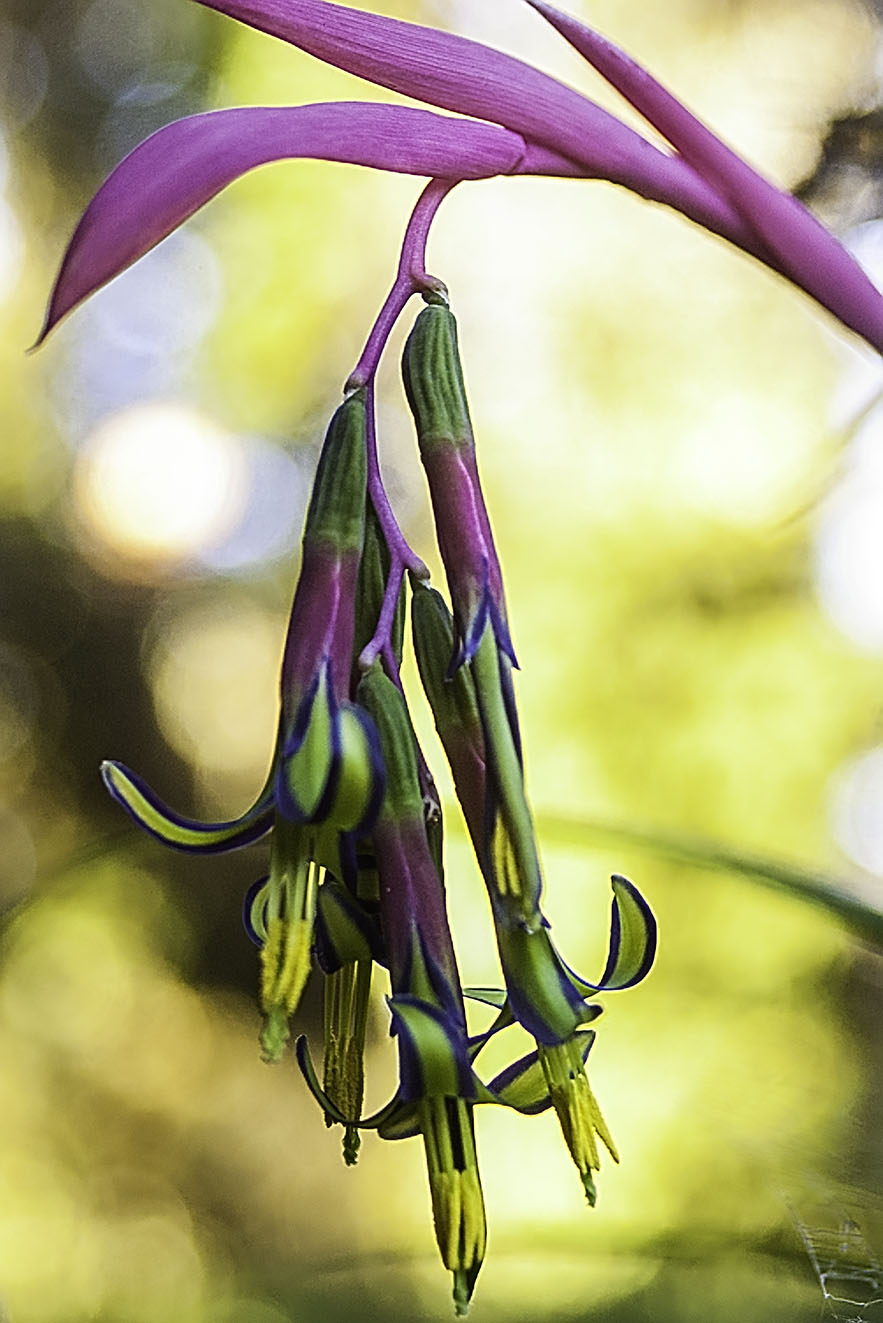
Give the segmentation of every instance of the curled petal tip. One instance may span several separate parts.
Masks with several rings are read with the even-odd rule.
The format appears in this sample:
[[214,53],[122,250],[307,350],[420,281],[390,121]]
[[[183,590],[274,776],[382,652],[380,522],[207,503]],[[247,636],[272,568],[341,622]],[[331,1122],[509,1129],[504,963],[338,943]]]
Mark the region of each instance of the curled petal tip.
[[26,356],[31,356],[41,347],[52,328],[47,317],[44,321],[40,331],[34,342],[25,349]]
[[105,786],[112,797],[139,826],[168,846],[187,852],[216,853],[235,849],[251,843],[267,833],[272,825],[273,811],[272,795],[266,788],[252,807],[238,819],[225,822],[202,823],[178,814],[169,808],[141,778],[120,763],[107,760],[101,764],[100,773]]

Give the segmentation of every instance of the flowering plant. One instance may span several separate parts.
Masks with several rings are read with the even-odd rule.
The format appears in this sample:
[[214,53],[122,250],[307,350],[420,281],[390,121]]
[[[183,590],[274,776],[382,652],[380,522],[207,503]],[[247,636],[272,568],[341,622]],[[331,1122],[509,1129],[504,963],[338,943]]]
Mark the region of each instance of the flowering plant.
[[[674,209],[788,278],[876,348],[883,348],[883,300],[849,255],[800,204],[760,177],[631,59],[588,28],[540,0],[528,0],[671,144],[662,151],[591,101],[521,61],[460,37],[317,0],[198,0],[210,7],[381,85],[449,112],[358,102],[216,111],[169,124],[133,150],[89,203],[68,247],[49,304],[41,339],[72,309],[164,238],[231,181],[262,163],[287,157],[314,157],[428,177],[407,226],[396,276],[327,432],[310,502],[281,675],[279,729],[268,782],[250,809],[234,822],[203,824],[174,814],[132,771],[112,761],[101,769],[108,790],[138,824],[175,849],[210,852],[236,849],[270,833],[270,871],[245,896],[245,925],[261,952],[262,1051],[267,1061],[279,1060],[314,957],[325,979],[325,1043],[322,1081],[301,1038],[296,1058],[328,1121],[344,1128],[344,1158],[354,1164],[364,1128],[390,1139],[423,1136],[436,1234],[459,1314],[468,1306],[485,1251],[485,1213],[478,1168],[473,1109],[481,1102],[509,1106],[526,1115],[554,1107],[589,1203],[595,1203],[600,1141],[617,1162],[616,1146],[585,1074],[601,993],[633,987],[647,975],[655,957],[657,924],[634,884],[615,875],[608,959],[594,984],[574,973],[557,952],[542,907],[543,874],[525,783],[513,674],[516,663],[499,560],[483,496],[454,320],[443,283],[425,270],[426,242],[437,208],[455,185],[504,173],[605,179]],[[490,900],[504,988],[463,989],[446,913],[441,808],[413,728],[400,676],[407,596],[418,665]],[[390,332],[411,297],[419,292],[426,303],[405,346],[403,374],[431,499],[451,605],[435,589],[394,518],[379,470],[374,409],[375,375]],[[399,1083],[391,1102],[373,1117],[362,1117],[364,1041],[374,967],[389,971],[391,1032],[398,1042]],[[535,1045],[489,1082],[475,1065],[488,1040],[518,1023]],[[489,1029],[471,1034],[464,1006],[469,998],[497,1010]]]

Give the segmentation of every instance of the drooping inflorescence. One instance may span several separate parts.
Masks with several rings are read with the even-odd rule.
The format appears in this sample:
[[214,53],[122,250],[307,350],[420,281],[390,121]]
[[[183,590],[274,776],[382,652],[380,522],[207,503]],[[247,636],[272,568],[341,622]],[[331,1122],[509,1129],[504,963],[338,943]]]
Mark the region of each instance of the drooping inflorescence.
[[[531,67],[471,41],[316,0],[199,0],[380,84],[459,114],[456,118],[403,107],[362,103],[221,111],[170,124],[130,154],[97,192],[72,238],[51,298],[44,331],[171,231],[229,182],[262,162],[297,155],[339,160],[429,177],[407,227],[396,277],[325,436],[309,507],[281,674],[278,733],[268,781],[252,807],[236,821],[204,824],[174,814],[136,775],[115,761],[101,768],[107,789],[138,824],[177,850],[229,851],[270,835],[270,869],[245,894],[244,925],[260,951],[261,1048],[267,1062],[281,1059],[309,971],[318,969],[324,984],[324,1048],[321,1080],[304,1038],[296,1040],[296,1058],[329,1126],[342,1125],[344,1159],[355,1164],[363,1130],[388,1139],[423,1138],[435,1232],[459,1314],[466,1311],[485,1252],[486,1228],[474,1115],[478,1103],[508,1106],[527,1116],[553,1107],[589,1203],[595,1203],[601,1145],[618,1162],[617,1149],[585,1072],[601,1008],[593,997],[639,984],[655,960],[657,924],[634,884],[615,875],[608,959],[597,983],[577,976],[558,953],[541,905],[544,882],[527,791],[513,676],[516,663],[499,560],[482,491],[454,319],[443,283],[425,272],[426,239],[440,203],[457,183],[503,173],[605,178],[672,207],[788,277],[875,346],[883,345],[883,300],[842,248],[802,207],[755,173],[621,51],[540,0],[529,0],[668,138],[673,151],[663,152],[593,103]],[[412,724],[399,670],[409,636],[489,899],[502,977],[500,988],[463,989],[447,918],[441,805]],[[450,601],[428,583],[427,570],[396,524],[380,475],[375,424],[375,375],[389,332],[416,293],[426,301],[404,348],[403,376],[431,501]],[[372,1117],[363,1116],[365,1036],[372,982],[384,985],[400,1077],[391,1101]],[[492,1080],[484,1079],[479,1057],[491,1037],[518,1025],[534,1045]],[[497,1011],[489,1027],[476,1034],[466,1018],[469,1000]]]

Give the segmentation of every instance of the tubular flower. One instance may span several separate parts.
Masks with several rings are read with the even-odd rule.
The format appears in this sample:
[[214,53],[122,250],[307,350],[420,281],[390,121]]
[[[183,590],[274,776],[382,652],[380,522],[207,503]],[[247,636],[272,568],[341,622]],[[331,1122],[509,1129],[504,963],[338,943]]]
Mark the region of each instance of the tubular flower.
[[[597,984],[582,979],[565,965],[552,942],[537,892],[534,924],[521,923],[498,898],[494,851],[488,839],[500,831],[495,765],[494,728],[484,721],[474,661],[461,664],[450,676],[449,658],[458,656],[454,620],[439,593],[427,586],[414,584],[412,604],[413,637],[421,679],[454,778],[455,786],[491,900],[498,948],[506,985],[506,996],[502,1014],[518,1021],[537,1041],[537,1054],[566,1142],[591,1204],[596,1200],[593,1172],[600,1168],[596,1134],[617,1162],[618,1153],[585,1074],[581,1025],[595,1018],[599,1009],[583,1000],[591,994],[633,987],[648,974],[656,953],[656,923],[648,905],[632,882],[614,875],[610,944],[605,970]],[[528,806],[521,781],[517,807],[532,844],[531,859],[538,858]],[[513,849],[505,857],[517,859]]]
[[375,666],[359,686],[358,697],[377,724],[388,778],[383,807],[372,833],[379,877],[381,922],[392,991],[389,1005],[399,1046],[402,1102],[413,1104],[425,1150],[435,1229],[443,1263],[454,1274],[454,1298],[458,1312],[465,1312],[484,1256],[486,1236],[485,1209],[477,1165],[472,1108],[475,1099],[464,1006],[458,970],[448,924],[443,886],[427,837],[416,756],[416,742],[404,700],[396,686]]
[[272,830],[269,876],[251,891],[247,906],[247,926],[262,948],[261,1001],[265,1019],[261,1039],[266,1059],[277,1059],[288,1036],[288,1020],[300,998],[309,969],[320,867],[328,868],[338,877],[354,873],[354,840],[376,814],[382,794],[383,772],[371,718],[348,700],[352,658],[356,585],[364,535],[365,481],[365,402],[358,394],[345,401],[332,420],[322,451],[304,531],[302,566],[292,608],[282,667],[279,733],[269,780],[255,804],[236,822],[204,824],[185,819],[169,810],[140,779],[116,762],[106,762],[101,769],[107,789],[140,825],[174,848],[207,853],[237,848]]
[[421,458],[428,480],[440,550],[453,604],[455,642],[445,672],[450,677],[468,662],[474,693],[474,707],[481,729],[485,771],[481,802],[470,808],[475,828],[473,837],[494,908],[502,926],[536,933],[544,925],[539,905],[542,882],[533,829],[524,790],[521,743],[511,673],[516,660],[508,627],[501,573],[479,480],[474,441],[459,356],[455,318],[445,306],[429,306],[422,311],[406,343],[403,359],[404,386],[414,418]]
[[486,1235],[484,1203],[478,1171],[472,1110],[476,1095],[471,1066],[463,996],[447,916],[443,886],[427,836],[414,733],[402,694],[376,663],[360,683],[356,696],[377,727],[387,778],[383,805],[372,832],[379,888],[383,948],[390,975],[392,1030],[398,1040],[401,1084],[399,1100],[423,1137],[436,1235],[442,1260],[454,1276],[454,1298],[458,1313],[465,1311],[484,1256]]
[[[329,873],[319,891],[315,938],[315,953],[324,977],[324,1042],[323,1089],[338,1113],[354,1118],[360,1117],[364,1090],[364,1053],[374,961],[384,962],[379,920],[379,881],[371,843],[367,839],[357,843],[357,870],[345,886]],[[356,595],[354,657],[358,656],[372,640],[383,606],[390,569],[390,554],[373,506],[367,504],[365,536]],[[397,667],[401,662],[404,627],[404,588],[399,591],[390,631],[390,648]],[[359,1128],[352,1123],[344,1128],[343,1157],[348,1166],[356,1162],[360,1145]],[[362,675],[354,663],[352,685],[354,692]],[[334,1116],[326,1111],[326,1125],[334,1125]]]

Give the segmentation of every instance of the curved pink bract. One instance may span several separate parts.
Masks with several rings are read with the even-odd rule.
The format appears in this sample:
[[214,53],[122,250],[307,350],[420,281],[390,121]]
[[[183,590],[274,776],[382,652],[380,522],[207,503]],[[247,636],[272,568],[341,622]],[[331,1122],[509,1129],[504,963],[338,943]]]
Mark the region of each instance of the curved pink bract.
[[38,345],[66,313],[152,248],[236,178],[261,165],[289,157],[323,159],[416,175],[476,179],[517,171],[526,149],[521,137],[498,126],[441,116],[427,110],[375,103],[345,102],[294,107],[226,109],[193,116],[165,126],[132,151],[101,186],[81,219],[66,252],[53,292]]

